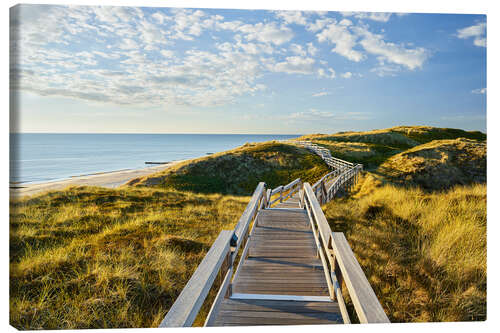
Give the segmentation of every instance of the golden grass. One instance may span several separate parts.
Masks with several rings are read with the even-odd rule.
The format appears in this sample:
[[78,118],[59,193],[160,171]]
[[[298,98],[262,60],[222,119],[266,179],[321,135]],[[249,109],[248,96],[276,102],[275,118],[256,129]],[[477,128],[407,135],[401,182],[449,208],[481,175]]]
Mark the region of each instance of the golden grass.
[[383,163],[376,171],[387,176],[391,181],[408,185],[415,185],[420,186],[426,189],[444,189],[459,184],[486,183],[486,143],[468,139],[461,138],[453,140],[437,140],[424,144],[418,146],[393,156]]
[[396,322],[464,321],[486,320],[486,185],[456,186],[445,192],[428,193],[416,188],[402,188],[387,184],[376,175],[369,174],[361,178],[352,197],[334,200],[323,207],[332,230],[344,232],[355,254],[391,321]]
[[[10,223],[10,323],[18,329],[58,329],[81,328],[154,327],[158,325],[222,229],[233,229],[250,198],[217,195],[203,195],[156,188],[125,188],[116,190],[87,187],[79,187],[45,194],[11,202]],[[198,326],[209,309],[207,304],[201,312]]]
[[322,140],[348,142],[358,142],[371,143],[396,147],[403,148],[407,148],[414,147],[420,144],[429,142],[435,140],[439,140],[465,138],[481,141],[486,140],[486,134],[476,131],[465,131],[460,129],[446,128],[439,128],[428,126],[399,126],[391,128],[357,132],[341,132],[333,134],[319,134],[305,135],[296,140]]
[[300,137],[298,140],[321,140],[347,142],[359,142],[379,144],[406,148],[413,147],[419,144],[418,142],[405,136],[404,134],[398,132],[394,132],[390,129],[382,129],[378,130],[355,132],[341,132],[334,134],[308,135]]

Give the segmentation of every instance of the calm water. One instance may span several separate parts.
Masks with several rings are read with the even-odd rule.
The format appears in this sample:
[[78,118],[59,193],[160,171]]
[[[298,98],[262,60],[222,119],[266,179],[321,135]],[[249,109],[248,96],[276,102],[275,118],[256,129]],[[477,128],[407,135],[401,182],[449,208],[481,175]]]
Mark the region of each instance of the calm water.
[[249,142],[258,142],[298,137],[294,135],[253,135],[197,134],[10,134],[10,182],[27,182],[32,183],[63,179],[73,176],[127,169],[146,168],[145,161],[163,162],[186,159],[204,156],[208,153],[213,153],[231,149]]

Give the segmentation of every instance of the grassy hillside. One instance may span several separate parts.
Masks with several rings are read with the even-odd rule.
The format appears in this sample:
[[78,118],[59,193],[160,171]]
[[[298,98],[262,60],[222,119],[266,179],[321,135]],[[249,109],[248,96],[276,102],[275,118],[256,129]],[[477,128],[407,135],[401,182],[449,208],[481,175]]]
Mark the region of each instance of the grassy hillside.
[[366,169],[373,171],[390,158],[395,155],[422,144],[428,143],[434,140],[452,140],[460,138],[464,138],[481,142],[486,140],[486,135],[481,132],[447,128],[438,128],[426,126],[401,126],[386,129],[360,132],[342,132],[334,134],[320,134],[306,135],[297,140],[309,140],[330,150],[333,156],[352,162],[358,163],[362,163]]
[[467,139],[460,138],[455,140],[437,140],[417,146],[391,157],[377,168],[377,172],[386,176],[393,182],[400,184],[419,186],[425,189],[438,190],[445,189],[457,184],[486,183],[486,143]]
[[216,193],[244,195],[250,195],[260,181],[264,181],[270,187],[274,187],[288,183],[297,178],[312,182],[315,181],[328,172],[328,168],[321,158],[304,149],[291,145],[272,142],[250,144],[225,152],[212,155],[176,165],[163,172],[137,179],[132,180],[127,184],[137,186],[158,186],[202,193]]
[[326,216],[333,230],[345,232],[348,241],[391,321],[398,322],[486,320],[486,185],[456,186],[445,192],[426,193],[419,189],[406,189],[388,184],[384,185],[375,175],[369,174],[358,183],[353,196],[332,201],[323,207]]
[[344,142],[362,142],[379,144],[405,148],[413,147],[419,144],[426,143],[435,140],[465,138],[480,141],[486,140],[486,134],[478,131],[465,131],[460,129],[446,128],[439,128],[428,126],[399,126],[391,128],[368,131],[354,132],[341,132],[334,134],[315,134],[302,136],[297,140],[322,140]]
[[405,134],[387,129],[383,129],[381,130],[376,130],[360,132],[341,132],[334,134],[324,134],[306,135],[297,139],[298,140],[311,140],[313,141],[318,140],[340,142],[359,142],[376,144],[402,148],[407,148],[415,146],[420,143],[410,138],[405,135]]
[[[11,202],[10,223],[10,324],[19,329],[48,329],[134,327],[154,327],[158,325],[222,229],[233,229],[250,197],[239,197],[214,195],[201,195],[158,188],[125,188],[117,190],[87,187],[76,187]],[[201,313],[206,315],[209,308],[205,306]]]

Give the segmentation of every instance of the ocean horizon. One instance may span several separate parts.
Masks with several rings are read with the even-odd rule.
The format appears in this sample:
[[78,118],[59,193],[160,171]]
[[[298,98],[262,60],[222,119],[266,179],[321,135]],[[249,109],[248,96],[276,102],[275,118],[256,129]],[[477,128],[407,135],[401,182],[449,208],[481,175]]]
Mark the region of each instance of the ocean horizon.
[[66,179],[77,176],[131,169],[137,169],[149,167],[145,162],[169,162],[200,157],[235,148],[249,142],[260,142],[295,138],[301,135],[263,134],[151,134],[85,133],[10,133],[10,182],[15,184],[26,183],[41,183]]

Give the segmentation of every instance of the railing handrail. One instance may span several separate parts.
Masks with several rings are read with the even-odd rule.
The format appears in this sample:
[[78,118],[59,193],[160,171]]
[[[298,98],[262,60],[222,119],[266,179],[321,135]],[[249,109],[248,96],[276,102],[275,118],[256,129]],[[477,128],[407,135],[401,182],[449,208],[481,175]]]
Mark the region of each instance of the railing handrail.
[[375,293],[372,288],[356,258],[343,233],[339,232],[333,232],[331,238],[333,253],[340,269],[342,277],[345,283],[352,301],[357,315],[361,323],[390,323],[388,318]]
[[[302,179],[298,178],[286,185],[281,185],[271,190],[267,190],[271,192],[269,192],[269,197],[267,198],[268,202],[267,203],[266,208],[271,207],[274,203],[279,202],[277,201],[282,202],[286,200],[291,197],[294,193],[300,190],[300,186],[302,183]],[[279,197],[275,198],[276,199],[271,200],[271,197],[278,193],[280,193]],[[285,195],[284,195],[287,191],[289,193]]]
[[159,327],[183,327],[192,325],[215,279],[217,274],[221,267],[224,260],[230,251],[230,240],[235,231],[229,230],[223,230],[219,235],[194,273],[162,321]]
[[[332,232],[330,227],[318,201],[309,183],[305,183],[304,188],[306,204],[305,205],[316,223],[321,239],[318,243],[322,246],[322,250],[329,258],[332,280],[336,280],[337,273],[345,283],[357,315],[361,323],[388,323],[390,322],[378,299],[353,253],[343,233],[339,232]],[[346,322],[346,309],[341,306],[341,312]],[[337,293],[339,305],[343,304],[342,296]],[[340,286],[336,281],[331,281],[336,283],[335,292]]]

